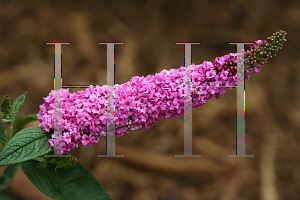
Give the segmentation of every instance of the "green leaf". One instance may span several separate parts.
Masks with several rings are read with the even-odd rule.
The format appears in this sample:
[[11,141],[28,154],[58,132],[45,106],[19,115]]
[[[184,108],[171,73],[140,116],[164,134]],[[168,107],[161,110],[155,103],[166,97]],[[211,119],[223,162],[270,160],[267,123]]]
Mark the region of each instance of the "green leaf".
[[13,123],[15,118],[20,110],[24,102],[27,92],[27,91],[21,95],[16,99],[12,105],[11,110],[11,123]]
[[47,161],[43,161],[39,162],[39,163],[36,167],[40,169],[42,169],[46,168],[48,164]]
[[56,165],[49,163],[47,167],[43,169],[36,168],[36,161],[27,161],[21,163],[22,169],[30,181],[41,191],[48,196],[54,199],[59,200],[92,200],[111,200],[111,198],[108,194],[105,189],[98,180],[96,180],[90,172],[78,163],[77,163],[75,167],[70,169],[58,169],[56,174],[55,169]]
[[16,118],[14,122],[13,131],[12,130],[13,134],[12,134],[14,137],[15,133],[16,133],[23,129],[23,127],[27,124],[32,121],[38,120],[37,115],[37,113],[29,115],[27,115],[27,116],[21,113],[20,114],[17,118]]
[[4,172],[4,173],[0,178],[0,190],[2,190],[6,188],[10,184],[17,169],[18,169],[20,165],[18,162],[17,164],[13,164],[8,166],[7,167]]
[[5,139],[6,135],[5,137],[5,131],[2,123],[0,120],[0,142],[1,144],[5,144]]
[[13,163],[17,163],[32,159],[40,156],[44,155],[52,150],[48,141],[50,138],[49,136],[42,128],[38,127],[31,127],[24,129],[17,133],[16,134],[6,145],[3,150],[0,154],[0,166],[1,166]]

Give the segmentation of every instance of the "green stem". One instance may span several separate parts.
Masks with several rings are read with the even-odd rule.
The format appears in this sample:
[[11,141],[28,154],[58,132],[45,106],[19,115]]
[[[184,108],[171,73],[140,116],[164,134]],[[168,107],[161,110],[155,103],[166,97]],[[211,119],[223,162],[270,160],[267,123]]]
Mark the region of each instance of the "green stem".
[[12,123],[10,122],[6,124],[10,125],[9,126],[9,133],[6,143],[7,143],[11,140],[12,136],[12,129],[13,131]]
[[11,122],[10,127],[10,140],[13,136],[13,127]]

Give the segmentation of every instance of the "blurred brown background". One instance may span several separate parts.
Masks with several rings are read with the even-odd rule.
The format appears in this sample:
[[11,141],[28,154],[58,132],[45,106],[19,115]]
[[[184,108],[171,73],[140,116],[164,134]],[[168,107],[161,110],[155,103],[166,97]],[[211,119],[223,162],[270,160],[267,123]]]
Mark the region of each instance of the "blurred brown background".
[[[300,1],[266,0],[231,0],[223,1],[193,0],[181,1],[177,0],[115,1],[102,0],[78,1],[0,1],[0,95],[9,94],[13,100],[26,91],[29,91],[21,111],[25,114],[37,113],[41,104],[54,86],[53,78],[54,74],[53,59],[54,45],[46,45],[45,42],[71,42],[71,45],[62,45],[63,62],[63,85],[106,85],[106,45],[98,45],[98,42],[123,42],[123,45],[115,45],[115,83],[120,84],[128,81],[134,76],[145,76],[159,72],[163,69],[179,68],[184,65],[184,46],[174,42],[201,42],[201,45],[193,45],[193,63],[200,64],[205,60],[213,61],[215,57],[236,52],[236,46],[227,42],[253,42],[259,39],[265,39],[274,32],[284,29],[287,33],[287,41],[279,52],[263,66],[258,75],[251,73],[250,80],[246,82],[246,154],[254,154],[255,158],[229,158],[228,155],[235,154],[236,112],[236,89],[228,89],[224,97],[218,99],[212,98],[205,105],[193,110],[193,154],[201,154],[202,158],[175,158],[175,155],[183,154],[184,116],[171,120],[165,118],[148,130],[130,131],[130,134],[116,139],[116,155],[124,154],[125,158],[98,158],[97,155],[105,154],[105,138],[96,145],[74,149],[70,152],[100,181],[114,200],[248,200],[252,199],[271,200],[292,200],[300,199],[300,134],[299,89],[300,73],[299,69],[300,21]],[[50,199],[32,185],[20,168],[7,191],[15,195],[15,199],[31,200]],[[37,122],[27,126],[38,126]],[[70,89],[71,93],[80,89]]]

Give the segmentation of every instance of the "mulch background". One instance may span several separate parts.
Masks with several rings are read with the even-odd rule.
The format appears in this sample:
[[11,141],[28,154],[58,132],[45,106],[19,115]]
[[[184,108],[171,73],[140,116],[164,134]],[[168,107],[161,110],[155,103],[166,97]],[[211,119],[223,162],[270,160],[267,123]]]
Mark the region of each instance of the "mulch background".
[[[187,1],[148,0],[144,1],[131,0],[123,1],[73,1],[0,1],[0,95],[9,94],[13,100],[26,91],[28,93],[21,112],[27,115],[38,112],[43,100],[54,87],[53,45],[46,45],[45,42],[72,42],[62,46],[63,60],[63,85],[106,85],[106,45],[98,45],[98,42],[123,42],[123,45],[115,45],[115,83],[120,84],[128,81],[134,76],[145,76],[159,72],[163,69],[179,68],[184,65],[184,56],[183,45],[176,45],[175,42],[201,42],[201,45],[193,45],[193,63],[200,64],[205,60],[212,61],[217,57],[236,51],[236,46],[227,42],[253,42],[259,39],[265,39],[278,30],[285,30],[287,34],[287,41],[279,52],[263,66],[258,75],[251,73],[250,80],[246,82],[246,154],[254,154],[255,158],[227,158],[235,153],[236,113],[236,89],[227,89],[225,96],[218,99],[212,98],[205,105],[193,110],[193,154],[201,154],[202,158],[175,158],[175,155],[183,154],[184,116],[172,120],[164,118],[150,129],[130,131],[130,134],[116,139],[116,154],[126,156],[122,158],[98,158],[97,155],[105,154],[106,139],[102,139],[96,146],[81,147],[70,151],[104,186],[113,200],[235,200],[277,200],[281,199],[288,200],[300,199],[300,106],[299,102],[300,62],[300,1],[267,0]],[[17,172],[7,192],[21,200],[50,200],[29,181],[20,168]],[[27,126],[38,126],[37,121]],[[84,89],[69,89],[73,92]]]

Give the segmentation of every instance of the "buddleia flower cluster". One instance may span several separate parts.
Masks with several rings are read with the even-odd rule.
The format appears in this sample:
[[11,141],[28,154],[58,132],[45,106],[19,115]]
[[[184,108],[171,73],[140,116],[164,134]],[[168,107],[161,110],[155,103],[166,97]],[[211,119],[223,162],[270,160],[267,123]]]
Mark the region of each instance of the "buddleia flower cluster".
[[[128,134],[130,130],[148,129],[164,117],[172,119],[184,115],[185,89],[185,66],[178,69],[163,70],[159,73],[142,77],[135,76],[129,81],[121,85],[117,84],[113,86],[115,113],[114,111],[115,127],[115,135],[118,137]],[[84,146],[96,144],[101,137],[107,137],[107,95],[108,85],[92,87],[92,85],[84,91],[79,91],[76,93],[70,93],[68,89],[61,89],[61,96],[62,128],[62,135],[61,140],[56,140],[54,133],[49,141],[51,147],[55,147],[58,142],[61,142],[61,148],[56,150],[62,154],[68,152],[82,143]],[[232,53],[217,58],[212,62],[206,61],[198,65],[193,64],[186,69],[191,70],[191,93],[192,107],[197,108],[204,104],[214,96],[219,99],[221,94],[223,97],[227,87],[231,88],[237,84],[238,77],[241,75],[237,73],[237,53]],[[252,46],[250,50],[242,51],[244,55],[244,76],[249,80],[251,70],[256,75],[261,68],[262,64],[266,63],[269,58],[276,56],[276,52],[280,49],[286,40],[284,31],[280,31],[265,40],[259,40]],[[44,98],[44,103],[40,106],[40,110],[37,116],[41,123],[40,125],[46,132],[53,133],[54,125],[53,121],[54,117],[54,108],[55,92],[53,89],[48,97]],[[203,86],[209,87],[198,87],[194,85]]]

